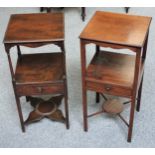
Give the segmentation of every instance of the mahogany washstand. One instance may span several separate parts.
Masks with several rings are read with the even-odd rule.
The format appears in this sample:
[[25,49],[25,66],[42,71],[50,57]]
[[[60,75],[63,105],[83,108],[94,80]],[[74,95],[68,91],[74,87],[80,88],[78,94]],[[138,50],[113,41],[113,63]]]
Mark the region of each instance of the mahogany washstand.
[[[125,123],[128,127],[128,142],[131,142],[133,124],[134,116],[134,111],[137,97],[137,104],[136,108],[138,112],[140,109],[141,95],[143,79],[144,67],[145,60],[146,56],[148,37],[149,29],[151,18],[149,17],[138,16],[105,12],[97,11],[84,29],[80,36],[81,48],[81,57],[82,79],[83,103],[83,108],[84,130],[87,131],[88,129],[88,117],[93,116],[101,112],[99,112],[92,114],[88,114],[87,109],[87,90],[89,90],[97,92],[96,97],[96,102],[99,102],[100,93],[104,98],[104,94],[110,94],[110,95],[126,97],[131,99],[131,104],[129,124],[121,115],[120,117]],[[86,64],[86,46],[89,44],[96,44],[96,52],[92,60],[88,66]],[[108,47],[116,49],[129,49],[135,54],[131,55],[119,53],[103,51],[100,47]]]
[[[25,130],[25,125],[34,121],[40,120],[44,117],[50,118],[51,120],[65,122],[68,130],[69,126],[68,101],[67,90],[67,86],[66,67],[65,58],[64,35],[64,15],[61,13],[48,13],[44,14],[41,13],[37,14],[17,14],[11,15],[10,19],[5,35],[4,40],[4,44],[7,55],[12,78],[12,82],[14,90],[18,111],[22,129],[23,133]],[[32,48],[35,48],[49,44],[53,44],[58,46],[60,48],[60,52],[43,53],[23,54],[20,49],[20,46],[24,46]],[[31,105],[35,108],[30,114],[28,120],[24,121],[21,108],[20,101],[20,96],[26,96],[27,101],[30,101]],[[18,58],[15,70],[13,67],[10,53],[12,47],[17,46]],[[30,97],[35,95],[39,96],[42,95],[54,95],[54,97],[49,99],[47,102],[39,98]],[[65,112],[65,118],[62,113],[58,108],[61,102],[62,98],[64,98]]]

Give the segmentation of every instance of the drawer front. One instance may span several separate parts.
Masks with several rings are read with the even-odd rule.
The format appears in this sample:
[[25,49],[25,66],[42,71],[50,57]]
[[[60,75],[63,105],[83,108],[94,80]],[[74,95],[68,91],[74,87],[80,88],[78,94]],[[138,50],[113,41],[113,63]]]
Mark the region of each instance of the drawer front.
[[64,86],[63,84],[59,84],[55,85],[53,84],[49,84],[45,86],[41,85],[17,85],[16,88],[17,95],[22,96],[38,95],[54,94],[60,93],[64,93]]
[[93,82],[86,82],[86,85],[87,89],[98,92],[107,94],[112,95],[127,97],[130,97],[131,95],[131,90],[127,88],[115,86],[113,86],[109,84],[101,84]]

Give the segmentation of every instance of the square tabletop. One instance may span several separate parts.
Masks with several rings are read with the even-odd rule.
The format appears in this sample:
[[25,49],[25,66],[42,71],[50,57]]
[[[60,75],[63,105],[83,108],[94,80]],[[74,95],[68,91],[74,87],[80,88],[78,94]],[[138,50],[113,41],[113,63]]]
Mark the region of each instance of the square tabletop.
[[109,43],[124,45],[136,47],[142,47],[144,44],[149,28],[151,20],[151,17],[140,16],[121,14],[117,13],[113,13],[107,12],[97,11],[85,28],[81,34],[79,38],[94,41],[98,41],[102,42]]
[[62,13],[35,13],[33,14],[15,14],[11,15],[5,35],[4,39],[4,43],[18,43],[43,42],[56,41],[60,41],[64,40],[64,18]]

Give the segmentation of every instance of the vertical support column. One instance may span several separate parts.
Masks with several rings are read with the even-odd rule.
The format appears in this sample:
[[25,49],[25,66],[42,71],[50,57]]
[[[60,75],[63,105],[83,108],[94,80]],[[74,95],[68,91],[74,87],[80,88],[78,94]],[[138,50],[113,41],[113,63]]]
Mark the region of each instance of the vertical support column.
[[20,59],[21,56],[21,52],[20,47],[21,46],[17,45],[18,56]]
[[9,65],[12,78],[12,82],[14,90],[15,97],[16,101],[17,109],[18,109],[18,113],[20,120],[22,131],[25,132],[25,128],[24,123],[22,112],[20,103],[20,99],[17,94],[16,91],[16,81],[15,80],[13,68],[10,55],[10,47],[5,44],[5,49],[7,53]]
[[[99,103],[100,101],[100,95],[97,91],[96,93],[96,103]],[[96,46],[96,54],[98,54],[100,50],[100,48],[97,44]]]
[[138,86],[138,82],[140,70],[141,62],[141,48],[139,49],[137,49],[136,54],[135,68],[134,77],[134,81],[132,93],[131,100],[130,116],[129,125],[128,133],[128,137],[127,141],[130,142],[131,142],[132,134],[133,127],[134,117],[135,105],[137,93]]
[[131,7],[125,7],[125,12],[128,13],[130,8]]
[[43,12],[44,11],[44,7],[40,7],[40,12]]
[[65,86],[64,94],[64,98],[65,102],[64,100],[65,107],[65,111],[66,123],[66,128],[69,129],[69,117],[68,102],[68,94],[67,83],[67,79],[66,64],[66,52],[65,51],[64,40],[61,45],[61,48],[63,56],[63,60],[61,61],[63,61],[64,73],[64,80],[63,78],[64,82],[64,88]]
[[83,102],[82,100],[83,104],[82,102],[83,106],[83,115],[84,127],[84,131],[88,131],[88,127],[87,112],[87,95],[86,84],[85,80],[86,70],[86,52],[84,40],[81,39],[80,41],[81,47],[81,62],[82,78],[82,98]]
[[[142,78],[140,84],[140,86],[138,92],[138,97],[136,109],[139,113],[140,110],[141,100],[142,89],[143,83],[143,78],[144,74],[143,72]],[[146,58],[147,47],[148,41],[149,32],[148,32],[145,42],[143,49],[142,56],[142,61],[144,62]]]
[[86,12],[86,8],[85,7],[81,7],[81,16],[83,21],[85,21]]
[[142,56],[142,57],[145,61],[147,49],[148,40],[149,32],[148,32],[145,42],[143,49]]

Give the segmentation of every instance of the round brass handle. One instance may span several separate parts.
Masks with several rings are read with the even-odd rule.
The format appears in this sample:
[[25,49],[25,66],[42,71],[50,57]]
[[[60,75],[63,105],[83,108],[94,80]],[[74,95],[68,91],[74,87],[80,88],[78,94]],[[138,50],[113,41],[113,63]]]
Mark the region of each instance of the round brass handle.
[[111,90],[111,86],[105,86],[105,88],[108,92],[109,91]]
[[37,87],[37,88],[40,93],[44,90],[43,89],[42,87]]

